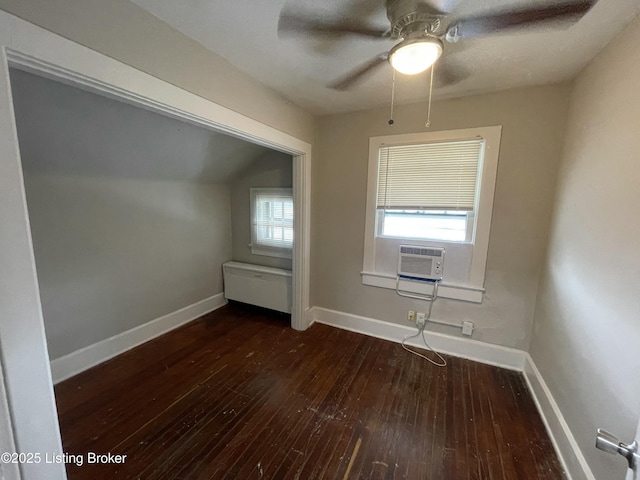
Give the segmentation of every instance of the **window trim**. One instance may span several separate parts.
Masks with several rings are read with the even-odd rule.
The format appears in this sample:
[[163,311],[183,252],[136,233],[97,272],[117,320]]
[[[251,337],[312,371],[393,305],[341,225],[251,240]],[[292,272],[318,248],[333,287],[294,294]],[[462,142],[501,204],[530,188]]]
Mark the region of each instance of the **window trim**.
[[[485,139],[485,149],[481,161],[479,187],[475,220],[475,234],[472,242],[473,250],[468,280],[462,285],[443,284],[439,294],[444,297],[481,303],[484,283],[494,196],[502,126],[489,126],[464,129],[371,137],[369,141],[369,155],[364,249],[362,279],[362,283],[366,285],[395,289],[395,276],[375,270],[376,256],[376,220],[378,168],[379,150],[382,146],[425,142],[456,141],[477,137]],[[441,241],[415,240],[415,244],[454,243]]]
[[[290,197],[293,203],[294,200],[292,188],[250,187],[250,218],[251,240],[250,249],[251,247],[251,254],[256,255],[275,257],[279,258],[292,259],[293,247],[293,243],[291,248],[279,247],[274,247],[260,244],[257,240],[257,234],[254,223],[255,221],[255,209],[257,196],[261,194]],[[294,223],[295,221],[295,203],[294,205]]]

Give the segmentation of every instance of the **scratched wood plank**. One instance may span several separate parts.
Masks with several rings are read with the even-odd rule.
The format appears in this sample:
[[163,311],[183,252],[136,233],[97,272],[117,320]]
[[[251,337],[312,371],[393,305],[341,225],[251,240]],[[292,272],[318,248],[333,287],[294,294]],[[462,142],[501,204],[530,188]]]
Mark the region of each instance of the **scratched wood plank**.
[[360,476],[364,478],[377,479],[394,478],[398,459],[396,455],[400,450],[405,451],[409,446],[408,438],[403,434],[402,421],[405,408],[410,405],[410,387],[406,375],[411,363],[406,361],[399,349],[395,349],[389,356],[388,366],[393,373],[389,386],[388,395],[385,395],[385,402],[380,409],[383,414],[379,416],[374,425],[372,436],[376,444],[375,448],[368,448],[362,452],[363,463]]
[[[396,375],[397,362],[393,358],[394,354],[398,352],[397,345],[390,345],[387,341],[376,349],[375,357],[370,360],[375,363],[371,373],[371,380],[364,391],[359,413],[361,428],[353,450],[349,453],[348,457],[352,467],[348,478],[364,478],[363,473],[380,452],[379,429],[388,415],[388,404]],[[355,445],[359,445],[359,450],[355,449]]]
[[461,362],[461,369],[459,394],[463,400],[465,407],[465,416],[463,420],[466,430],[467,456],[461,460],[466,464],[469,480],[480,480],[483,478],[479,467],[479,446],[476,425],[477,419],[472,396],[471,385],[470,366],[469,362]]
[[55,386],[65,452],[85,455],[89,452],[127,454],[125,464],[67,466],[69,479],[257,479],[280,480],[413,479],[546,480],[563,478],[561,467],[521,374],[449,356],[447,368],[437,368],[401,349],[400,345],[318,324],[303,333],[289,329],[287,316],[234,303]]
[[[473,398],[474,408],[477,413],[477,433],[479,444],[479,457],[481,465],[480,471],[486,473],[486,478],[490,480],[504,479],[503,471],[500,462],[500,455],[497,445],[497,438],[494,429],[494,420],[491,402],[486,392],[486,385],[480,385],[476,383],[474,386]],[[474,365],[473,369],[475,378],[479,378],[480,375],[486,374],[484,366],[478,365]]]
[[364,428],[362,424],[363,413],[367,407],[367,402],[371,401],[370,394],[367,389],[372,385],[377,384],[378,371],[372,357],[379,355],[379,351],[374,347],[378,341],[372,338],[367,338],[367,344],[362,350],[363,355],[361,363],[355,373],[355,379],[352,386],[346,393],[348,398],[344,401],[344,418],[339,428],[334,428],[330,435],[321,440],[334,450],[324,459],[324,465],[320,465],[311,472],[312,478],[344,478],[356,446],[364,436]]
[[[325,426],[337,420],[339,402],[331,400],[336,385],[348,385],[348,379],[357,363],[358,349],[341,348],[324,358],[322,369],[328,365],[334,376],[318,375],[318,368],[313,371],[313,381],[305,383],[303,389],[304,395],[297,397],[303,402],[292,412],[287,401],[282,402],[283,406],[291,411],[290,417],[300,419],[299,428],[290,428],[297,436],[290,438],[281,448],[289,446],[294,455],[289,455],[274,463],[271,455],[265,456],[261,445],[268,444],[278,448],[277,435],[283,428],[282,421],[287,415],[280,417],[272,416],[270,421],[262,431],[264,438],[254,435],[249,455],[234,459],[234,478],[247,478],[255,465],[260,464],[263,475],[266,468],[270,478],[285,478],[290,470],[302,478],[306,478],[305,465],[307,459],[315,452],[318,437]],[[232,478],[227,472],[227,477]]]
[[353,403],[362,396],[368,382],[371,369],[374,364],[371,360],[371,355],[378,354],[370,348],[376,343],[374,339],[362,338],[367,343],[357,350],[358,354],[347,370],[350,375],[335,385],[340,389],[343,398],[339,399],[334,395],[325,423],[325,428],[319,431],[318,448],[314,448],[310,454],[299,460],[308,478],[337,478],[336,470],[340,468],[341,461],[353,450],[355,442],[350,450],[346,451],[353,433],[357,431],[357,425],[360,409]]

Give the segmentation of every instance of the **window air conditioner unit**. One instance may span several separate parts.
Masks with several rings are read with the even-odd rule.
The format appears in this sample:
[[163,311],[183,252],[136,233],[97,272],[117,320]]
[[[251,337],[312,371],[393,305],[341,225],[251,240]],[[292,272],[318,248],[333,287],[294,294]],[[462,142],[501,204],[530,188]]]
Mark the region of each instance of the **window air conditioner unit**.
[[398,272],[398,276],[405,279],[424,280],[442,280],[443,274],[445,248],[440,248],[404,245],[399,245]]

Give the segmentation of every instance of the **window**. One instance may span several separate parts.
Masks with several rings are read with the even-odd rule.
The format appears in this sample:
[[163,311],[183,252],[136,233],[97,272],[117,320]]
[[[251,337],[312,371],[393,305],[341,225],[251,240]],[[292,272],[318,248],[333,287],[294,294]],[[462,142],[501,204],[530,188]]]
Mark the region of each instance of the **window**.
[[478,170],[484,149],[484,139],[386,146],[379,147],[377,199],[377,223],[379,236],[438,240],[456,242],[472,242],[477,186]]
[[395,288],[399,244],[446,248],[445,276],[438,295],[475,302],[481,302],[483,289],[501,132],[501,126],[447,131],[377,137],[370,138],[364,255],[362,277],[363,284],[386,288]]
[[453,211],[393,209],[381,208],[378,212],[379,236],[413,239],[430,239],[457,242],[469,242],[472,234],[472,212],[461,212]]
[[250,188],[251,197],[252,239],[251,254],[288,258],[292,258],[293,238],[293,202],[292,189],[264,188]]

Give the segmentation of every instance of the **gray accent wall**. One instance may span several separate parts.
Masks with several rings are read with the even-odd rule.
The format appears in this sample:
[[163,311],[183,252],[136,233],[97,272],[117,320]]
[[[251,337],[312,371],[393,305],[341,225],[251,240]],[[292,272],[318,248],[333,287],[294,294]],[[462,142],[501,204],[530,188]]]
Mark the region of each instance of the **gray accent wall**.
[[229,187],[184,182],[129,179],[118,179],[26,174],[25,184],[44,319],[50,358],[54,359],[128,330],[222,292],[221,263],[231,259]]
[[71,175],[118,178],[166,180],[226,184],[251,163],[271,150],[233,137],[184,122],[90,92],[15,69],[11,69],[11,81],[16,119],[18,123],[22,164],[24,171],[42,174]]
[[252,254],[250,246],[251,240],[250,188],[266,187],[271,188],[291,188],[293,183],[292,176],[293,160],[291,156],[277,152],[271,152],[256,160],[244,170],[238,173],[231,184],[231,209],[233,249],[233,259],[236,261],[279,268],[292,269],[292,260],[283,258]]
[[538,295],[530,353],[552,393],[596,478],[601,479],[623,479],[627,464],[623,458],[605,454],[594,448],[596,428],[603,427],[629,443],[634,437],[640,416],[640,224],[637,220],[640,203],[640,98],[638,87],[640,75],[640,17],[596,57],[577,79],[572,95],[564,153],[559,173],[548,251]]
[[16,118],[43,313],[50,359],[55,359],[223,292],[221,264],[232,259],[230,181],[271,150],[218,133],[18,70],[11,70],[11,76]]
[[[475,323],[474,339],[524,350],[528,349],[541,264],[544,257],[557,168],[562,149],[570,89],[570,84],[507,91],[433,103],[431,119],[433,131],[496,125],[503,125],[485,282],[486,295],[482,305],[439,298],[433,308],[433,319],[459,322],[467,320]],[[387,126],[388,108],[326,117],[320,120],[319,139],[312,174],[312,255],[311,305],[409,326],[406,316],[408,310],[425,311],[425,303],[399,297],[394,290],[362,285],[360,273],[363,267],[366,191],[369,137],[423,131],[427,113],[426,104],[400,105],[395,110],[395,125]],[[460,329],[433,325],[432,329],[459,336]]]

